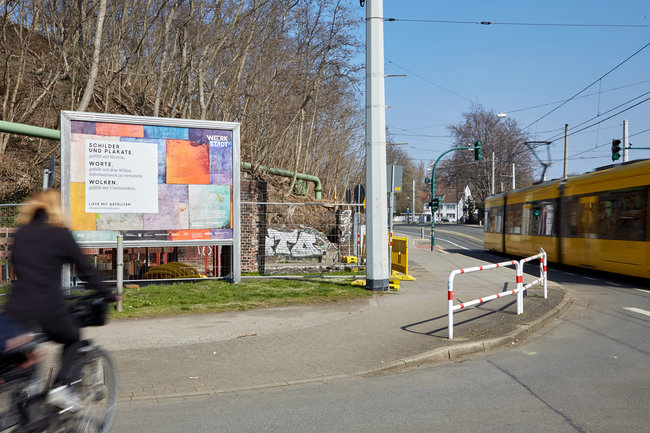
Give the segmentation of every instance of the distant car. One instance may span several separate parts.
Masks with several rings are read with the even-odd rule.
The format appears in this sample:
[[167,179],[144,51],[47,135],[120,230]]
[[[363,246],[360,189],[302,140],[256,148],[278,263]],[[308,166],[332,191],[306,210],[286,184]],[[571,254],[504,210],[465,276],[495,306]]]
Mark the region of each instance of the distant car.
[[442,217],[441,222],[449,222],[449,219],[447,218],[443,218]]

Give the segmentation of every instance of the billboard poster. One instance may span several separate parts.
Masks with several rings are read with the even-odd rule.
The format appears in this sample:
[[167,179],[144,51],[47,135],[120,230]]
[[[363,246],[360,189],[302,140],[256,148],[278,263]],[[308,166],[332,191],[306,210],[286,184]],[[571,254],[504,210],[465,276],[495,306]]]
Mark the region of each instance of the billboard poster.
[[118,232],[123,235],[125,245],[202,245],[238,243],[239,229],[239,124],[235,123],[72,112],[63,111],[61,117],[62,169],[62,192],[64,205],[69,212],[71,231],[81,246],[100,247],[115,243]]

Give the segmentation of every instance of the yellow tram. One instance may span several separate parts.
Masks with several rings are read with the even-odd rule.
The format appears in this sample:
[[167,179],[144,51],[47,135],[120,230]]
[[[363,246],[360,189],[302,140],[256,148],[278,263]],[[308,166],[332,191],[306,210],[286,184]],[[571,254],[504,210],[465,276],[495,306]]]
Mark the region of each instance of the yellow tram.
[[491,196],[486,199],[486,220],[484,238],[484,245],[486,249],[519,256],[535,255],[543,247],[550,261],[650,279],[650,213],[647,206],[650,201],[650,160],[643,160],[610,167],[562,180],[547,181],[533,186]]

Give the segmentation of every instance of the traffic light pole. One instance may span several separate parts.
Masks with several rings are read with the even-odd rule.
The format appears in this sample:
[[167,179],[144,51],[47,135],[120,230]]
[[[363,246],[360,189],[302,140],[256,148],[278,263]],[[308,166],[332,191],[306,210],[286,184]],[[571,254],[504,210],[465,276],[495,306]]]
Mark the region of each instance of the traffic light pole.
[[[436,160],[432,167],[431,181],[431,202],[432,204],[436,196],[435,194],[436,192],[435,171],[438,164],[444,155],[453,151],[462,150],[476,150],[475,146],[470,147],[465,147],[453,148],[446,151],[441,154]],[[435,213],[437,210],[432,208],[431,235],[431,251],[434,251],[435,243]],[[481,148],[479,145],[479,151]],[[477,158],[480,159],[480,157]]]

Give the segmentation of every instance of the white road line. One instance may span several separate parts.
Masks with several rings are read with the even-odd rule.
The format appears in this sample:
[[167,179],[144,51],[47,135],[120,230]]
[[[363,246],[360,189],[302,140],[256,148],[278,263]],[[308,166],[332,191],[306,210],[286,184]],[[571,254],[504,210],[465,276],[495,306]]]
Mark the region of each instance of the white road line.
[[641,291],[646,293],[650,293],[650,290],[644,289],[638,289],[638,288],[635,290]]
[[623,309],[630,311],[648,316],[650,316],[650,311],[645,310],[633,307],[626,307]]
[[619,287],[623,287],[623,285],[618,283],[612,282],[607,282],[608,285],[611,285]]
[[590,277],[584,277],[585,279],[593,281],[598,281],[598,279]]
[[469,248],[464,247],[446,239],[439,239],[441,238],[437,239],[451,244],[457,247],[465,250],[469,250]]

